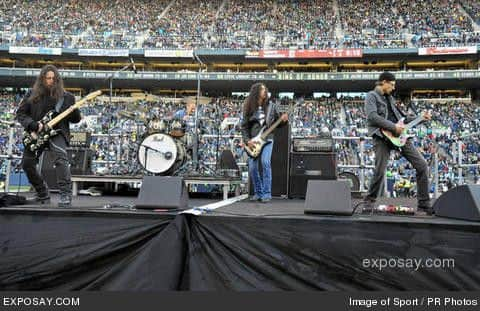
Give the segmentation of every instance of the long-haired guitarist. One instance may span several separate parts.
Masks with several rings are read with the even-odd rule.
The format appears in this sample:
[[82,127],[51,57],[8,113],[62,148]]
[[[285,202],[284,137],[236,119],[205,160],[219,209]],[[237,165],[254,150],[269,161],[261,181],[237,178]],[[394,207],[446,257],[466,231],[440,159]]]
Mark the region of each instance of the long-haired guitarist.
[[431,205],[429,195],[428,166],[424,158],[421,154],[414,146],[410,139],[407,139],[403,146],[399,147],[395,146],[388,138],[386,134],[392,133],[395,137],[402,135],[409,122],[413,123],[414,119],[427,120],[431,119],[430,113],[425,111],[420,118],[407,116],[396,104],[392,92],[395,90],[396,82],[395,76],[389,72],[382,72],[379,77],[375,89],[371,91],[366,95],[365,104],[365,110],[367,118],[368,128],[368,134],[373,137],[373,142],[375,153],[375,171],[365,201],[368,210],[373,208],[374,203],[381,192],[388,160],[390,156],[391,150],[398,150],[411,164],[416,169],[417,191],[418,209],[431,214]]
[[[65,91],[62,79],[56,67],[52,65],[46,65],[41,70],[32,88],[26,95],[20,104],[16,116],[18,120],[28,133],[37,133],[41,131],[43,126],[40,120],[50,111],[63,112],[69,107],[75,104],[75,97],[70,93]],[[59,207],[70,207],[72,198],[72,186],[70,169],[66,149],[69,143],[70,137],[69,123],[78,123],[81,119],[81,112],[76,108],[69,116],[64,119],[55,127],[60,133],[49,140],[49,148],[52,152],[54,156],[53,162],[55,167],[60,195]],[[36,169],[39,159],[39,154],[25,148],[23,155],[22,163],[23,169],[36,192],[36,196],[34,200],[40,203],[48,203],[50,199],[48,188],[45,182]]]
[[[244,103],[243,116],[242,124],[241,124],[243,140],[249,147],[253,147],[254,143],[252,139],[260,133],[262,129],[267,128],[274,123],[277,119],[281,118],[284,124],[288,119],[288,114],[280,114],[275,104],[269,101],[267,87],[262,83],[256,83],[251,86],[249,94]],[[255,193],[249,200],[260,201],[264,203],[271,201],[271,187],[272,181],[271,164],[271,160],[273,144],[273,134],[269,134],[266,138],[268,142],[262,149],[260,156],[254,158],[250,157],[248,162],[249,168],[249,175],[253,184]],[[261,175],[259,169],[259,160],[261,162],[263,170]]]

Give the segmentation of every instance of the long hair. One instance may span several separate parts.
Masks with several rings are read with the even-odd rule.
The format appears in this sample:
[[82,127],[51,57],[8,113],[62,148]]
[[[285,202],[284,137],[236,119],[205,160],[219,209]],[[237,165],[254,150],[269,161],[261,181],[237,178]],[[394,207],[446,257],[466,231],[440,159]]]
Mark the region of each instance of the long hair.
[[251,116],[257,109],[258,107],[258,103],[260,96],[260,92],[262,88],[263,87],[264,87],[267,95],[262,105],[264,112],[266,113],[268,105],[268,90],[264,83],[256,83],[251,86],[251,88],[249,94],[244,103],[244,117],[247,118]]
[[[39,75],[36,80],[33,86],[31,96],[28,98],[34,103],[38,102],[39,99],[44,96],[52,96],[57,102],[64,94],[64,86],[63,81],[60,75],[58,70],[55,66],[51,65],[45,65],[41,70]],[[45,79],[48,72],[54,72],[54,85],[50,90],[45,84]]]

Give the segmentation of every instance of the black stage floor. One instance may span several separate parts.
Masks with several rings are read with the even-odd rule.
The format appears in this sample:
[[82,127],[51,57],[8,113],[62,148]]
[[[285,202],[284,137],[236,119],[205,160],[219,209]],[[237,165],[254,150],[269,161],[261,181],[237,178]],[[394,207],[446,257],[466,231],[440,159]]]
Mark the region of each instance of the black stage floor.
[[[19,206],[14,206],[3,208],[4,211],[9,210],[61,211],[65,212],[72,211],[108,212],[119,213],[126,212],[130,214],[134,213],[151,214],[163,214],[163,211],[156,211],[145,209],[135,209],[136,196],[130,196],[111,195],[103,196],[93,196],[81,195],[73,198],[72,207],[68,209],[56,207],[59,197],[56,193],[51,193],[51,203],[43,205],[28,204]],[[304,209],[304,200],[296,199],[290,199],[274,198],[269,203],[252,202],[247,199],[204,213],[204,215],[210,216],[215,215],[249,217],[297,217],[318,218],[318,215],[305,215],[303,211]],[[405,206],[415,208],[416,206],[416,200],[412,198],[403,198],[380,198],[376,204]],[[221,201],[221,198],[197,198],[189,198],[188,203],[189,208],[201,207]],[[420,212],[413,217],[423,219],[429,219],[433,218]],[[360,199],[352,199],[352,205],[354,206],[362,200]],[[21,194],[28,197],[34,194]],[[389,217],[397,217],[390,214]]]
[[[190,198],[189,207],[205,211],[201,216],[171,212],[132,209],[136,197],[106,196],[97,197],[81,196],[74,198],[72,209],[55,208],[58,197],[54,195],[50,206],[21,206],[0,208],[0,290],[234,290],[238,291],[307,290],[480,290],[480,223],[456,220],[423,215],[405,216],[357,213],[352,216],[332,216],[304,215],[302,200],[275,199],[266,204],[243,201],[213,209],[220,200]],[[415,207],[415,199],[382,199],[378,203]],[[430,260],[448,260],[453,260],[453,266],[429,267],[422,264]],[[380,260],[402,266],[365,266],[365,260],[376,264]],[[407,260],[420,260],[422,265],[404,266]]]

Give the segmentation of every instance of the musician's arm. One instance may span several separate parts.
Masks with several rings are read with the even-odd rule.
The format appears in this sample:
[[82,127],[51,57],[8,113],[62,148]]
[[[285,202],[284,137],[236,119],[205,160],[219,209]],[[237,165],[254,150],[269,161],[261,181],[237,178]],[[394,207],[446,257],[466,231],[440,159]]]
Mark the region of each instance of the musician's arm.
[[250,139],[250,133],[249,118],[245,116],[244,115],[241,124],[241,130],[243,141],[246,144]]
[[395,123],[394,123],[383,117],[378,114],[375,95],[371,93],[368,93],[365,99],[365,111],[369,125],[390,131],[395,133],[396,129]]
[[[278,105],[274,104],[273,110],[274,116],[273,114],[273,119],[272,123],[279,119],[281,117],[282,113],[279,112]],[[286,122],[281,122],[278,127],[278,128],[282,127],[286,125],[288,121]]]
[[26,131],[32,132],[36,132],[38,129],[38,122],[33,120],[31,116],[31,103],[27,100],[31,93],[27,93],[27,94],[22,100],[16,112],[16,118],[21,125],[23,126]]

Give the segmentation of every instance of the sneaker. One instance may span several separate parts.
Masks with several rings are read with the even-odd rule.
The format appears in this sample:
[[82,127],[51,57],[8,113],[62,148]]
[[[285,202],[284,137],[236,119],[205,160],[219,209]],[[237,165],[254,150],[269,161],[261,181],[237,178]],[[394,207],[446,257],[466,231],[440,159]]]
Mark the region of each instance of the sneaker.
[[417,206],[417,212],[421,212],[426,213],[426,215],[430,216],[434,215],[434,211],[430,203],[421,203],[419,202]]
[[37,192],[33,198],[27,199],[27,202],[31,204],[49,204],[50,202],[50,197],[48,188],[45,188],[44,190]]
[[28,198],[27,200],[27,204],[39,204],[41,205],[48,204],[52,201],[50,201],[50,197],[47,193],[47,195],[43,194],[44,195],[37,194],[32,198]]
[[255,201],[259,201],[261,200],[259,196],[255,195],[251,196],[251,198],[250,196],[249,201],[253,201],[251,202]]
[[71,207],[71,203],[72,199],[71,195],[68,195],[62,194],[58,203],[58,207],[61,208],[69,208]]
[[263,198],[259,200],[261,201],[259,202],[264,203],[268,203],[272,200],[269,198]]

